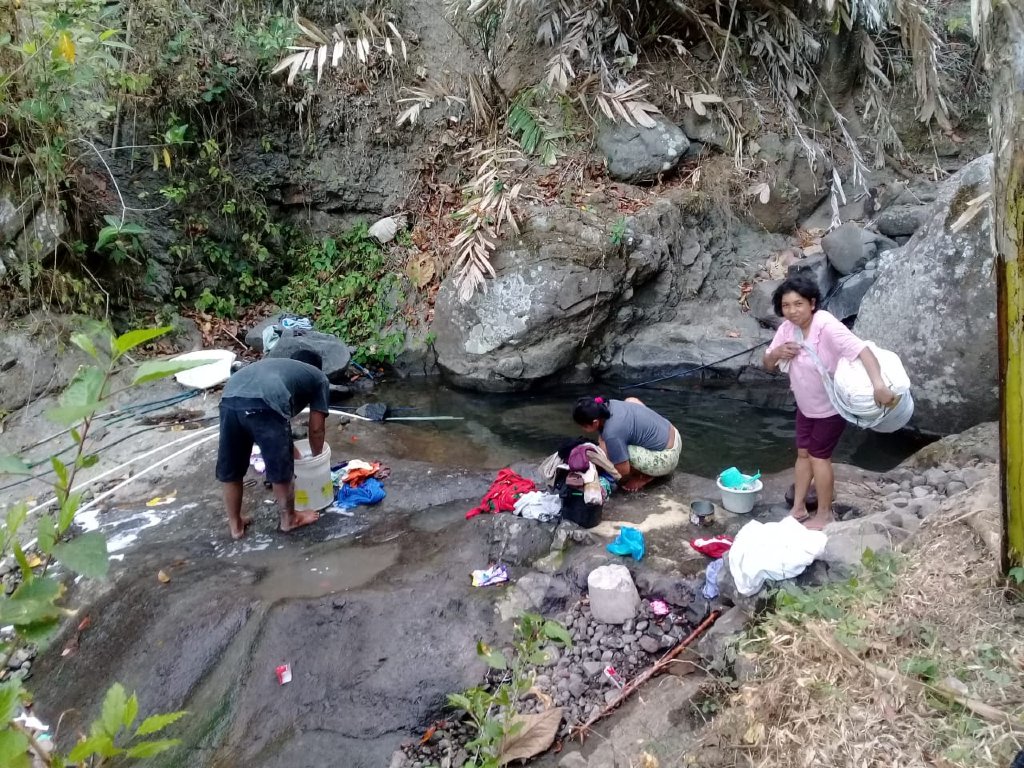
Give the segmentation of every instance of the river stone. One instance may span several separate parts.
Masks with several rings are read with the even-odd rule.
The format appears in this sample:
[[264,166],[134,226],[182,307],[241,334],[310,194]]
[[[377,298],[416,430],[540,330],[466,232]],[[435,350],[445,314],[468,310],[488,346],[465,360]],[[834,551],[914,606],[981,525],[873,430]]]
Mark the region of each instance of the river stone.
[[23,229],[15,241],[13,248],[16,259],[24,263],[38,261],[48,256],[53,257],[55,251],[63,236],[68,231],[68,224],[67,220],[62,212],[46,207],[41,207]]
[[824,254],[816,254],[800,260],[789,267],[787,271],[787,277],[799,275],[805,275],[811,277],[817,284],[823,299],[831,291],[836,281],[836,272]]
[[998,416],[998,404],[994,264],[991,242],[991,214],[988,205],[956,234],[949,228],[962,215],[967,203],[989,189],[993,156],[985,155],[968,164],[941,186],[927,223],[916,232],[908,244],[882,258],[878,278],[863,300],[856,325],[857,334],[899,354],[914,386],[915,413],[911,425],[931,434],[953,433]]
[[945,492],[947,496],[953,496],[966,490],[968,486],[964,483],[959,481],[950,481],[946,486]]
[[276,345],[265,357],[270,358],[287,358],[299,350],[308,350],[318,353],[322,359],[322,370],[332,384],[344,384],[348,379],[347,369],[351,358],[349,347],[338,337],[316,331],[306,331],[284,330]]
[[588,587],[591,610],[595,621],[608,624],[621,624],[636,617],[640,604],[640,598],[628,569],[624,565],[612,564],[594,569],[588,576]]
[[597,147],[604,156],[609,174],[614,179],[635,184],[653,182],[662,174],[672,170],[689,147],[689,141],[681,129],[660,115],[653,116],[655,126],[648,128],[628,124],[624,121],[602,124],[597,137]]
[[873,239],[868,232],[855,223],[849,222],[840,226],[823,237],[821,241],[821,246],[832,267],[841,275],[848,275],[861,270],[876,255],[876,251]]
[[[494,515],[490,541],[490,562],[502,562],[514,566],[525,565],[546,554],[550,549],[554,528],[553,524],[526,519],[510,514]],[[537,574],[538,578],[536,584],[529,587],[529,600],[536,599],[537,591],[543,589],[545,593],[557,583],[562,583],[542,574]],[[540,582],[541,576],[552,581]]]
[[765,327],[776,329],[782,324],[783,318],[775,314],[773,302],[773,294],[783,280],[766,280],[755,283],[752,290],[747,299],[748,306],[752,317]]
[[929,207],[925,205],[894,205],[884,209],[875,219],[877,228],[880,233],[889,237],[903,237],[913,235],[920,227],[924,225],[929,217]]
[[758,159],[766,162],[769,167],[770,198],[766,204],[756,198],[750,205],[750,213],[756,222],[769,232],[790,233],[802,219],[812,212],[828,193],[833,169],[820,145],[809,141],[810,149],[797,139],[783,141],[777,134],[763,134],[757,138],[760,148]]
[[588,761],[580,752],[573,752],[562,757],[558,764],[560,768],[588,768]]
[[709,114],[700,115],[693,109],[687,109],[683,114],[681,120],[682,130],[691,141],[710,146],[721,152],[727,152],[729,148],[729,136],[728,132],[721,123]]
[[823,307],[841,321],[857,316],[864,297],[877,278],[878,272],[874,269],[867,269],[846,277],[841,280],[832,296],[825,302]]

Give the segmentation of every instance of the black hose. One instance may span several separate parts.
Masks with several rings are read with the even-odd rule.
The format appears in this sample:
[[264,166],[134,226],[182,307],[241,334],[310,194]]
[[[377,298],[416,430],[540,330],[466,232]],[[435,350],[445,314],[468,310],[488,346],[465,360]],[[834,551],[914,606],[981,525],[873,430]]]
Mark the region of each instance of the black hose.
[[625,391],[631,389],[645,387],[652,384],[671,379],[686,376],[718,365],[729,360],[746,355],[769,343],[768,341],[763,341],[743,351],[712,362],[677,373],[671,374],[635,384],[619,387],[619,391]]

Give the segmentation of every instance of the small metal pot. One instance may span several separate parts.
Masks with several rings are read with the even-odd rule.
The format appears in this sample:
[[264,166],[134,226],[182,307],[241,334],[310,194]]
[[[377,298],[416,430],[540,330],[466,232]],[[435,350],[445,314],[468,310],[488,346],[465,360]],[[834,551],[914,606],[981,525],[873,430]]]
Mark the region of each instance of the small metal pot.
[[691,524],[697,526],[706,527],[712,525],[714,521],[714,504],[710,501],[701,499],[691,502],[690,509],[691,509],[690,520]]

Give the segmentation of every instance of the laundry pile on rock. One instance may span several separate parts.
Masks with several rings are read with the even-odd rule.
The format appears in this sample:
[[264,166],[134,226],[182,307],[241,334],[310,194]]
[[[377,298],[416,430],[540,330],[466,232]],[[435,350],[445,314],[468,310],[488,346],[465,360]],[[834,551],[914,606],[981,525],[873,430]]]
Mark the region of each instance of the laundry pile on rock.
[[600,523],[602,506],[611,494],[621,476],[598,445],[582,440],[575,440],[565,444],[539,466],[538,475],[546,485],[545,491],[538,488],[535,482],[518,474],[510,468],[502,469],[478,505],[465,514],[467,519],[483,513],[510,512],[528,519],[548,522],[563,518],[589,528]]
[[372,505],[378,503],[385,498],[386,494],[382,483],[391,473],[390,468],[378,462],[369,462],[359,459],[354,459],[331,466],[331,476],[335,491],[335,505],[338,509],[347,510],[360,505]]

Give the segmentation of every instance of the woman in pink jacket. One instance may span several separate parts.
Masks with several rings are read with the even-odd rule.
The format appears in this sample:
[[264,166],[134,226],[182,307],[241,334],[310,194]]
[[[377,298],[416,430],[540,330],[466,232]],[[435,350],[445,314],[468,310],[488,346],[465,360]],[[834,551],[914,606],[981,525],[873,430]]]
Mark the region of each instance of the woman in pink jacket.
[[[764,368],[770,372],[781,370],[788,374],[797,405],[795,484],[792,516],[809,527],[819,529],[832,520],[832,503],[834,495],[834,476],[831,457],[847,423],[832,406],[815,360],[805,347],[813,350],[830,375],[834,375],[839,361],[860,359],[873,385],[876,401],[881,405],[889,405],[896,398],[882,378],[878,360],[865,343],[828,312],[818,308],[821,298],[817,283],[810,277],[798,275],[786,279],[773,294],[774,313],[786,319],[776,333],[764,356]],[[819,505],[815,515],[809,515],[804,502],[813,478]]]

